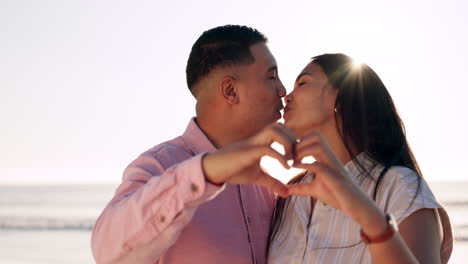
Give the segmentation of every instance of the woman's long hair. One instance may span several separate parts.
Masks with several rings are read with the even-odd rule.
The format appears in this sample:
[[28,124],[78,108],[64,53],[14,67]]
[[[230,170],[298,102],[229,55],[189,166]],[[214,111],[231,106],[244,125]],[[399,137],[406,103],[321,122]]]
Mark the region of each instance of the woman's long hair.
[[[357,66],[353,64],[352,58],[344,54],[324,54],[312,58],[312,63],[319,65],[327,77],[330,83],[338,92],[335,104],[335,119],[338,131],[352,161],[361,172],[361,180],[368,178],[376,182],[372,198],[376,200],[378,190],[386,171],[393,166],[401,166],[409,168],[416,172],[418,176],[418,187],[414,199],[420,190],[421,178],[422,174],[407,141],[404,126],[397,112],[392,99],[385,86],[377,74],[368,66],[364,64]],[[267,245],[267,251],[278,232],[290,203],[290,199],[278,198],[271,222],[269,238]],[[371,175],[372,169],[367,169],[356,159],[356,155],[363,152],[384,167],[376,180]],[[300,182],[305,175],[304,173],[290,182]]]

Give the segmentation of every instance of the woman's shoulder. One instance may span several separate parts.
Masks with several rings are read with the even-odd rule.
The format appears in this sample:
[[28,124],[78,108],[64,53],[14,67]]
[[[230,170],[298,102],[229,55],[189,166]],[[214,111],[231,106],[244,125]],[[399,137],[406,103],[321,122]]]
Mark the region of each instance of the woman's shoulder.
[[[393,210],[405,209],[401,212],[400,219],[404,219],[407,215],[415,210],[422,208],[437,208],[441,207],[426,181],[415,171],[409,168],[401,166],[394,166],[389,169],[383,177],[378,195],[381,200],[387,204],[386,206],[394,207]],[[408,205],[413,208],[408,208]]]
[[[382,176],[381,183],[378,189],[383,190],[380,195],[401,195],[406,196],[408,195],[413,197],[416,195],[420,195],[427,196],[429,188],[423,178],[414,170],[410,168],[401,166],[393,166],[388,169],[388,171]],[[424,190],[423,194],[420,192]]]
[[393,166],[388,169],[388,170],[384,176],[383,181],[388,182],[414,183],[420,179],[422,179],[419,174],[415,171],[407,167],[399,166]]

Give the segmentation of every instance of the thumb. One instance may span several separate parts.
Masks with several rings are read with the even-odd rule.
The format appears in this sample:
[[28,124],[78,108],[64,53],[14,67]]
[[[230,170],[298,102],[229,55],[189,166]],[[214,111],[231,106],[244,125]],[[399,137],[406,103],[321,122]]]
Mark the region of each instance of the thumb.
[[288,187],[280,181],[272,177],[266,173],[262,171],[259,173],[261,174],[256,183],[257,184],[269,189],[273,191],[283,198],[285,198],[289,195],[288,191]]

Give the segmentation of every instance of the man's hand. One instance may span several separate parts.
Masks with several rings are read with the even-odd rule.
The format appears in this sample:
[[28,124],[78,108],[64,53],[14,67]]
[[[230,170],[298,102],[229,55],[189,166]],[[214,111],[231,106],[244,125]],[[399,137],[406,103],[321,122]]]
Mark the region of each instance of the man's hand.
[[[279,123],[267,127],[254,136],[248,139],[226,147],[222,148],[215,152],[207,155],[203,158],[202,163],[206,178],[211,182],[220,183],[243,184],[257,184],[268,188],[285,198],[288,194],[288,188],[281,182],[267,174],[260,166],[260,160],[264,155],[269,156],[279,161],[285,168],[289,168],[287,161],[294,158],[294,146],[296,142],[296,137],[290,129]],[[285,147],[285,153],[284,156],[269,146],[276,141]]]

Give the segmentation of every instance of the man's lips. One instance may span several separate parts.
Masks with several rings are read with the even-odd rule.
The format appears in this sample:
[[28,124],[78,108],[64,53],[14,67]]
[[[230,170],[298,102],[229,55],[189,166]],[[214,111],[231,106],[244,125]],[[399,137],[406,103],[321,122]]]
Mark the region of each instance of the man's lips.
[[282,103],[280,103],[278,107],[278,111],[281,111],[284,107]]
[[282,118],[282,115],[281,110],[285,107],[281,104],[279,104],[278,108],[277,106],[277,111],[276,112],[279,117],[278,118],[278,119]]
[[279,104],[277,108],[277,113],[278,111],[281,115],[281,111],[284,107],[283,104]]

